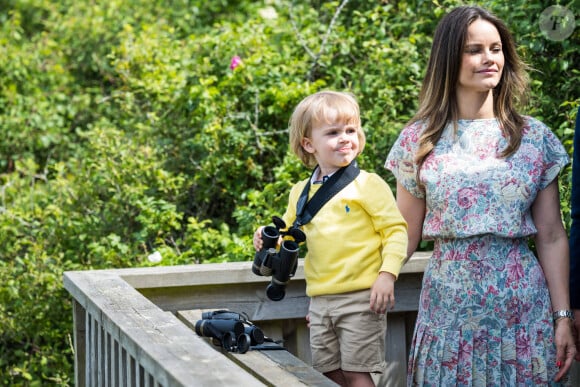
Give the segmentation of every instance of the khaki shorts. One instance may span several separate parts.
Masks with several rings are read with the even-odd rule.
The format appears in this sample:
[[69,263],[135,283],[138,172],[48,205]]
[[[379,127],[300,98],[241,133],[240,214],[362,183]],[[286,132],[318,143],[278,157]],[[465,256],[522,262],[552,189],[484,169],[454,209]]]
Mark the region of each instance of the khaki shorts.
[[382,373],[385,366],[385,352],[386,314],[377,314],[370,310],[370,290],[363,290],[344,294],[317,296],[311,298],[309,310],[310,322],[310,340],[313,367],[320,372],[324,373],[339,369],[346,371],[357,372]]

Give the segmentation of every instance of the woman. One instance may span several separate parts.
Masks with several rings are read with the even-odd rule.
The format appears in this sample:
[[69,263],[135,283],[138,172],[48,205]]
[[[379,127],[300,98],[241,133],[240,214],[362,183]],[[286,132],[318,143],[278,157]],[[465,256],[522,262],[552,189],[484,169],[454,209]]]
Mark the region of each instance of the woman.
[[[466,6],[454,9],[440,21],[435,34],[417,114],[403,130],[388,156],[385,166],[397,177],[397,204],[408,225],[410,256],[421,239],[434,240],[434,253],[426,269],[408,369],[408,385],[549,385],[562,380],[571,365],[575,352],[568,289],[568,244],[559,209],[558,173],[568,162],[566,151],[552,132],[541,121],[518,114],[514,104],[523,101],[527,87],[525,67],[517,55],[514,41],[504,23],[491,13],[479,7]],[[537,258],[529,248],[528,238],[533,238],[537,252]]]

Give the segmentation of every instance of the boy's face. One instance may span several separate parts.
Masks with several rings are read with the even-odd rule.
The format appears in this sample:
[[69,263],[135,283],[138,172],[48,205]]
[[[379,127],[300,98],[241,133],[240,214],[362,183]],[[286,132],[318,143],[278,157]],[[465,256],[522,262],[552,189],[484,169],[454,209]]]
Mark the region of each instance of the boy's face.
[[359,154],[359,146],[358,127],[351,123],[339,122],[332,123],[315,121],[313,124],[310,137],[303,137],[301,144],[305,151],[314,155],[320,168],[322,175],[327,175],[334,172],[340,168],[348,165]]

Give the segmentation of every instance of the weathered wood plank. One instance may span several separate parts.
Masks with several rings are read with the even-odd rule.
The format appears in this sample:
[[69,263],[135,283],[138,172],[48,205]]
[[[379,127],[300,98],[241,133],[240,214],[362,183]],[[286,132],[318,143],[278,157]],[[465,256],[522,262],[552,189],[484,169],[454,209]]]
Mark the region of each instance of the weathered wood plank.
[[305,282],[298,280],[289,284],[285,298],[280,301],[271,301],[265,297],[265,286],[261,284],[252,284],[204,285],[184,287],[154,288],[139,289],[143,295],[164,310],[175,312],[179,310],[194,309],[215,309],[219,306],[245,313],[253,320],[267,320],[287,318],[297,318],[306,316],[309,301],[305,294]]
[[[110,272],[67,272],[64,277],[65,287],[74,297],[84,309],[88,311],[94,320],[95,330],[99,327],[116,326],[117,330],[111,330],[110,334],[126,352],[127,378],[135,381],[137,368],[141,365],[157,378],[158,382],[164,386],[226,385],[237,385],[262,386],[261,382],[228,359],[208,346],[206,342],[199,337],[174,316],[165,313],[149,300],[144,297],[117,274]],[[90,352],[95,363],[85,365],[93,368],[98,366],[97,358],[98,354]],[[97,338],[96,332],[89,332],[92,340]],[[90,372],[87,376],[96,378],[96,374]]]
[[310,338],[309,329],[305,323],[301,323],[296,325],[296,353],[298,357],[308,364],[312,364],[312,359],[311,352],[310,343],[309,336]]
[[75,370],[75,386],[82,386],[86,385],[85,378],[86,350],[86,318],[85,320],[86,313],[85,309],[75,300],[73,300],[72,308],[73,312],[73,323],[74,325],[73,338],[75,350],[74,354]]
[[[324,376],[296,357],[286,350],[251,350],[242,354],[233,352],[229,352],[220,347],[214,346],[217,349],[233,360],[249,372],[253,374],[267,385],[278,386],[337,386],[332,381]],[[177,312],[177,316],[194,331],[196,322],[200,320],[205,310],[186,310]],[[277,322],[279,329],[279,334],[282,334],[282,327],[280,322]],[[260,328],[266,333],[266,329],[260,324]]]
[[[208,284],[211,280],[204,277],[204,284],[200,285],[196,284],[189,286],[149,288],[141,288],[137,290],[156,305],[164,310],[175,312],[179,310],[194,309],[214,309],[218,306],[245,313],[252,320],[260,321],[265,320],[303,318],[308,312],[309,299],[305,294],[305,283],[304,279],[295,278],[290,281],[286,289],[286,297],[280,301],[270,301],[265,294],[266,283],[254,283]],[[396,305],[393,311],[397,312],[418,310],[418,297],[421,287],[422,273],[410,273],[400,276],[395,286]]]
[[407,355],[406,334],[405,317],[403,313],[393,313],[389,312],[387,315],[388,327],[386,333],[386,344],[385,353],[386,367],[384,372],[378,379],[377,386],[386,387],[404,387],[406,384],[406,373]]
[[[129,284],[137,289],[178,287],[182,286],[226,284],[247,283],[245,284],[256,283],[265,287],[270,281],[270,277],[257,276],[251,271],[252,261],[237,262],[168,266],[149,268],[130,268],[113,270]],[[427,252],[416,252],[402,268],[401,274],[422,273],[431,254]],[[304,279],[304,261],[301,257],[298,261],[297,272],[290,282]]]
[[570,381],[570,386],[580,386],[580,362],[578,362],[574,361],[570,370],[569,373],[568,377]]

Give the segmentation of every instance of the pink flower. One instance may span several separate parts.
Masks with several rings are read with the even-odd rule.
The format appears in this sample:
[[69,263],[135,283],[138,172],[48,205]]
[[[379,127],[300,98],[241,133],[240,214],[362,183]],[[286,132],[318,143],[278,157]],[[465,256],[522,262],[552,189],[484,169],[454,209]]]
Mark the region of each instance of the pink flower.
[[241,58],[237,55],[236,55],[232,57],[229,68],[232,70],[233,70],[239,66],[242,62]]

